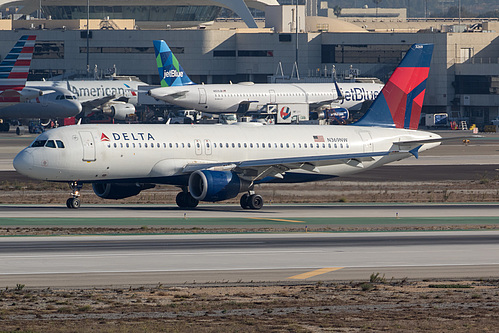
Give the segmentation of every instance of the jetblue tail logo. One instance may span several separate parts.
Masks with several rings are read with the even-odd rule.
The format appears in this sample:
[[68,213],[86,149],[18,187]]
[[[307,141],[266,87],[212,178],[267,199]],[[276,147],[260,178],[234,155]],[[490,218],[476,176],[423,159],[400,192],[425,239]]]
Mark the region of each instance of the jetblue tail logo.
[[386,84],[377,98],[373,103],[364,116],[354,125],[365,126],[374,126],[391,127],[411,129],[417,129],[419,122],[423,102],[433,49],[433,44],[414,44],[409,50]]
[[178,86],[189,85],[194,84],[185,73],[182,67],[164,40],[154,40],[153,42],[155,51],[156,61],[161,82],[161,87]]

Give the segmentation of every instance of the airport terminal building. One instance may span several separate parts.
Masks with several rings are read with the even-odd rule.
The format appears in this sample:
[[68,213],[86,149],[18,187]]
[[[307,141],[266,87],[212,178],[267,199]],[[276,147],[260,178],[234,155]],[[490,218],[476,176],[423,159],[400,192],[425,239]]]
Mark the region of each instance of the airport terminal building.
[[[353,73],[365,77],[377,77],[385,82],[412,43],[431,43],[435,45],[423,111],[427,113],[447,112],[452,118],[481,126],[488,124],[499,115],[499,22],[493,20],[456,22],[394,19],[390,26],[390,19],[378,20],[363,17],[357,21],[349,17],[349,22],[330,17],[306,16],[309,11],[305,6],[280,5],[272,1],[190,1],[196,14],[178,24],[161,21],[140,21],[139,16],[131,17],[123,16],[126,6],[122,6],[120,15],[90,18],[87,49],[86,18],[81,16],[82,6],[86,6],[86,1],[74,0],[61,2],[78,7],[78,11],[68,7],[51,10],[47,7],[58,0],[47,0],[44,13],[51,13],[50,19],[0,20],[0,56],[4,56],[19,36],[27,32],[38,35],[32,63],[30,80],[87,72],[87,54],[90,73],[98,75],[115,72],[120,75],[133,75],[150,84],[159,83],[152,40],[165,39],[192,80],[198,83],[223,83],[247,81],[268,82],[270,76],[292,76],[296,61],[300,80],[330,80],[333,69],[339,77]],[[245,16],[242,5],[265,12],[265,20],[237,19],[215,20],[220,8],[231,8]],[[168,10],[187,10],[176,1],[155,0],[143,14],[161,3],[171,5],[160,9],[160,18]]]

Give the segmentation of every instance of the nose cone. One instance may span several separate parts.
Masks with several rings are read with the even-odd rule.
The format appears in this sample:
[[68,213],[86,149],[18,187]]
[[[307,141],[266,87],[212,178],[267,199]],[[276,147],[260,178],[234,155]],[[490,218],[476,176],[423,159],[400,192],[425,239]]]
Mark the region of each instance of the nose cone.
[[80,102],[76,100],[66,100],[67,104],[67,109],[71,110],[71,116],[74,116],[78,114],[82,111],[82,106]]
[[32,173],[33,166],[34,162],[32,154],[30,151],[26,149],[17,154],[18,155],[14,158],[13,165],[17,172],[26,176],[32,177],[31,173]]

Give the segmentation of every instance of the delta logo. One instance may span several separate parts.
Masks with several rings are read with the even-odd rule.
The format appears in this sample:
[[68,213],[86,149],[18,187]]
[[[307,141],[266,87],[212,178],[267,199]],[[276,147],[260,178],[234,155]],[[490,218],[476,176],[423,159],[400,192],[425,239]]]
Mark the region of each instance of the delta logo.
[[111,141],[110,140],[103,132],[101,135],[101,142],[107,141]]
[[280,111],[280,117],[284,120],[288,119],[291,115],[291,112],[289,107],[282,107]]
[[181,79],[184,75],[184,72],[182,71],[178,71],[174,69],[172,69],[168,71],[164,70],[164,78],[174,78],[181,77]]

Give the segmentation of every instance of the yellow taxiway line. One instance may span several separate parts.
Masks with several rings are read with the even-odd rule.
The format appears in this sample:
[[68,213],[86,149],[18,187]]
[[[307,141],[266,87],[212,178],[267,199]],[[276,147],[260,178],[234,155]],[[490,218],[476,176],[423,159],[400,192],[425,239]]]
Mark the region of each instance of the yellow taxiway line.
[[338,270],[339,270],[345,267],[331,267],[327,268],[323,268],[308,272],[293,276],[287,278],[290,279],[305,279],[319,275]]
[[280,219],[266,218],[250,217],[249,219],[263,220],[276,221],[283,222],[300,223],[305,223],[305,221],[290,220],[286,219]]

